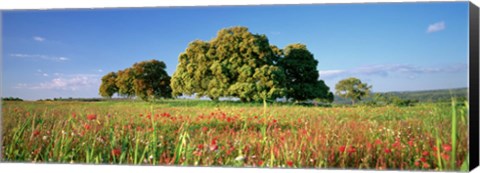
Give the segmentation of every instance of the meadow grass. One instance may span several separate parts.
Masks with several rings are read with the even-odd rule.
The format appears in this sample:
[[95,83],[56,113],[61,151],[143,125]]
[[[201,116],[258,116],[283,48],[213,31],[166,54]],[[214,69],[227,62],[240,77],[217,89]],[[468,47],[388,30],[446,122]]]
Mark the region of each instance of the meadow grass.
[[352,107],[306,107],[277,103],[269,103],[266,113],[262,103],[245,104],[234,102],[190,101],[184,100],[164,101],[149,103],[132,101],[82,102],[3,102],[2,109],[3,161],[12,162],[114,164],[180,165],[201,166],[282,167],[305,168],[342,168],[422,170],[459,170],[467,164],[468,156],[467,107],[454,101],[449,105],[428,103],[410,107],[383,106],[377,107],[360,106]]

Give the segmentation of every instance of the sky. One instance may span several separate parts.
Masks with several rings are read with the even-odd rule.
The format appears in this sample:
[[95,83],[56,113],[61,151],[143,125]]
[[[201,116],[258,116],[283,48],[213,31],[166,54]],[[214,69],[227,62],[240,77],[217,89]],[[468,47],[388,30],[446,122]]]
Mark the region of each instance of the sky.
[[448,2],[438,3],[428,2],[426,3],[390,3],[290,5],[191,7],[132,8],[60,10],[18,10],[2,11],[2,69],[2,97],[18,97],[28,100],[62,97],[82,97],[86,98],[99,97],[98,90],[103,75],[129,67],[136,62],[153,59],[164,61],[167,66],[167,72],[171,76],[177,67],[179,53],[183,53],[189,43],[198,39],[206,41],[213,39],[220,29],[235,26],[245,26],[253,33],[266,35],[270,43],[281,48],[294,43],[304,43],[319,62],[318,67],[320,79],[325,81],[333,92],[337,81],[350,77],[356,77],[372,86],[373,92],[428,90],[468,87],[468,2]]

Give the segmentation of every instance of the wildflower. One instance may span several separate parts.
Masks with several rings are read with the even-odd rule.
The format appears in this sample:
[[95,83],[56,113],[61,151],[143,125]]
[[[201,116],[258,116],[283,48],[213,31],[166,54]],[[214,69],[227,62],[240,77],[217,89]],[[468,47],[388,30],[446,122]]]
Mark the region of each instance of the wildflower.
[[92,127],[88,124],[85,124],[84,127],[87,131],[88,130]]
[[347,148],[344,146],[340,146],[339,149],[339,150],[342,154],[345,150]]
[[245,157],[241,155],[237,157],[234,159],[237,161],[242,161],[246,158]]
[[35,137],[39,135],[40,133],[40,131],[38,130],[34,130],[33,133],[33,137]]
[[408,142],[409,146],[413,146],[414,144],[412,140],[411,140]]
[[209,129],[207,127],[203,127],[202,130],[204,132],[205,132]]
[[420,162],[418,161],[416,161],[414,162],[415,166],[419,166],[420,164]]
[[429,152],[427,151],[425,151],[421,154],[424,156],[428,156],[429,154]]
[[218,149],[218,145],[214,144],[213,144],[211,145],[210,146],[210,151],[214,151]]
[[445,154],[445,153],[441,155],[444,160],[449,160],[450,156],[449,154]]
[[114,148],[111,152],[112,155],[115,156],[120,156],[121,152],[121,149],[117,148],[115,150]]
[[383,151],[388,154],[389,153],[391,153],[391,150],[387,148]]
[[262,162],[261,160],[256,163],[260,166],[263,164],[263,160]]
[[377,139],[375,142],[376,145],[381,145],[382,143],[380,139]]
[[354,146],[350,146],[348,150],[346,151],[350,154],[351,154],[355,152],[356,150]]
[[198,150],[202,150],[204,147],[204,145],[202,144],[200,144],[197,146]]
[[293,167],[293,161],[287,161],[286,163],[289,167]]
[[47,140],[48,136],[43,136],[42,140],[43,138],[43,140]]
[[421,163],[422,162],[426,162],[427,161],[426,158],[422,157],[423,158],[420,158]]
[[98,117],[94,114],[89,114],[88,116],[87,114],[87,119],[90,120],[94,120]]
[[450,152],[452,150],[452,146],[448,144],[445,144],[442,146],[445,152]]
[[428,168],[431,166],[427,163],[423,163],[423,167],[427,169]]

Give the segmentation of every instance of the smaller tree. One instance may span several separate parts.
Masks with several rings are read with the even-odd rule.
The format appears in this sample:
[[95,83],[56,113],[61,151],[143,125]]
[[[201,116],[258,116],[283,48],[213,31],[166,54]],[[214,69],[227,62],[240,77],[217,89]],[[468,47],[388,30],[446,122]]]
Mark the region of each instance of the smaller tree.
[[351,99],[352,103],[352,105],[354,105],[356,101],[360,100],[365,96],[369,94],[372,87],[365,83],[362,83],[361,80],[353,77],[352,77],[345,79],[338,82],[335,87],[337,95],[344,98]]
[[113,95],[113,94],[118,92],[118,88],[116,84],[117,76],[118,75],[114,72],[111,72],[102,77],[101,81],[102,81],[101,85],[99,89],[99,94],[103,97],[111,98]]
[[123,96],[130,97],[128,98],[135,96],[135,92],[133,83],[135,75],[132,69],[131,68],[127,68],[123,70],[121,70],[117,72],[116,85],[118,88],[118,95]]
[[165,70],[167,65],[162,61],[151,59],[153,60],[144,61],[136,63],[132,66],[133,73],[135,74],[133,82],[133,86],[134,90],[136,96],[146,101],[150,101],[159,98],[171,98],[170,77]]

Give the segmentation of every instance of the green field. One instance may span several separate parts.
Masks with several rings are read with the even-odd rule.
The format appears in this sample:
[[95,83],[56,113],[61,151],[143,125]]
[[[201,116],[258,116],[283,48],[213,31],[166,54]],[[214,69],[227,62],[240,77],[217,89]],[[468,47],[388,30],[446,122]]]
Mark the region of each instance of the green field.
[[6,101],[2,102],[2,160],[8,162],[123,164],[215,166],[263,167],[389,169],[416,170],[466,170],[468,154],[468,109],[464,103],[421,103],[411,107],[382,106],[378,107],[357,106],[353,107],[306,107],[290,105],[270,104],[265,111],[262,104],[248,103],[172,100],[152,103],[128,101],[79,102],[55,101],[32,102]]

